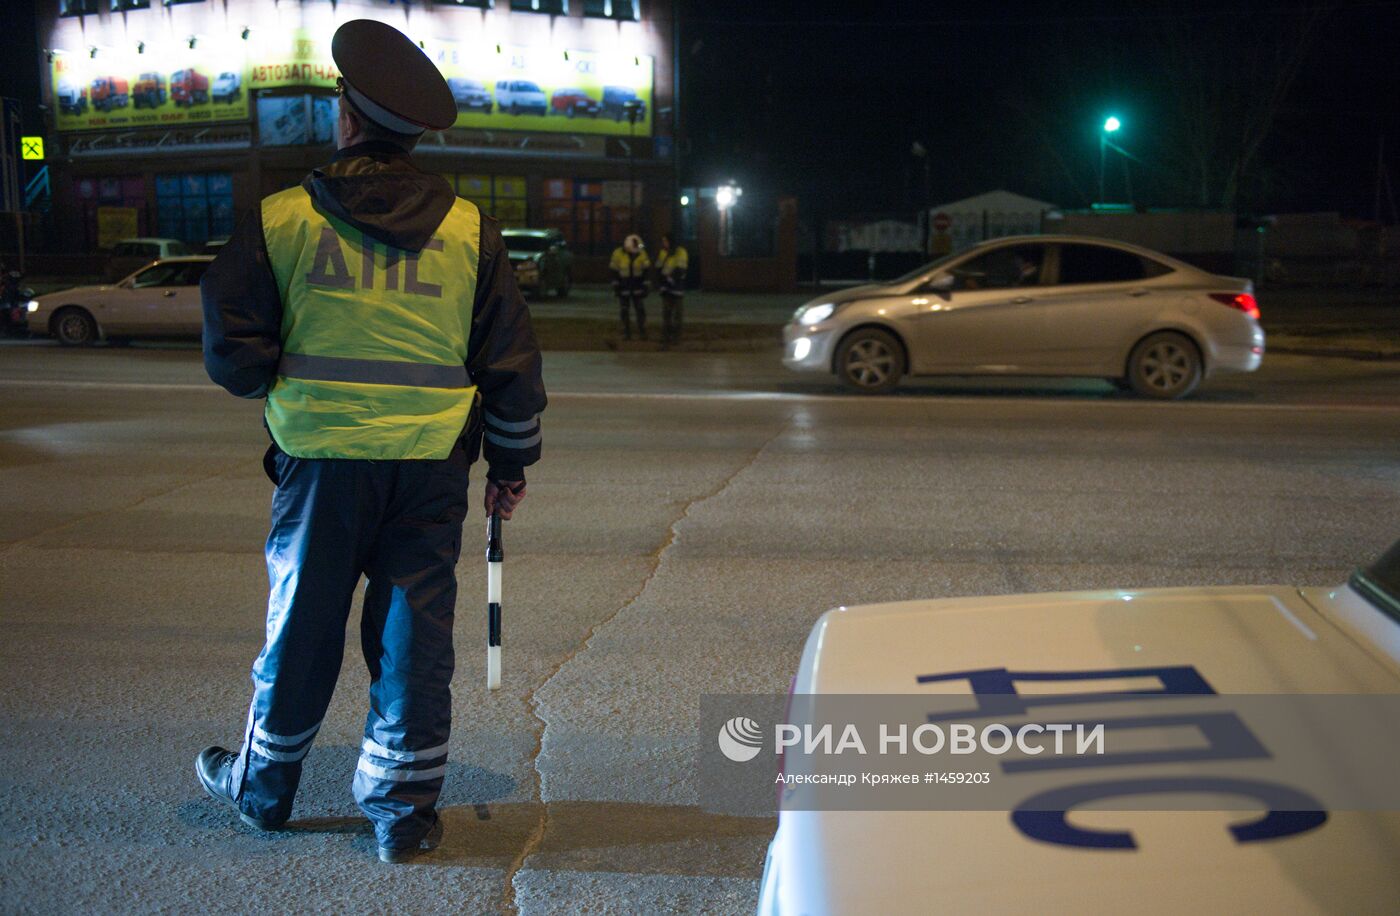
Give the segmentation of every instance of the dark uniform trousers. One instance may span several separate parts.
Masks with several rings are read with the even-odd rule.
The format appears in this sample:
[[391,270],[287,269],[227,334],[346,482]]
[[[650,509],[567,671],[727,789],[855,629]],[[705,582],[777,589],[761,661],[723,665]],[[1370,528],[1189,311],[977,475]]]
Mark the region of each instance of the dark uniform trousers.
[[253,667],[254,694],[245,739],[233,777],[237,802],[243,812],[277,823],[289,816],[307,753],[329,705],[342,661],[346,626],[354,591],[362,574],[368,578],[361,621],[361,643],[371,678],[370,706],[353,787],[354,797],[374,825],[380,846],[413,847],[432,826],[446,766],[450,721],[450,682],[454,665],[452,634],[456,589],[455,569],[467,507],[469,457],[461,441],[446,460],[388,461],[295,458],[272,446],[264,463],[276,485],[266,557],[271,586],[265,644]]
[[663,306],[663,341],[669,343],[680,343],[683,319],[683,296],[677,294],[668,287],[663,287],[661,294]]
[[638,330],[641,336],[646,337],[646,317],[645,300],[647,293],[644,281],[637,279],[623,279],[617,289],[617,294],[619,301],[619,315],[625,337],[630,339],[632,332],[631,314],[635,310]]

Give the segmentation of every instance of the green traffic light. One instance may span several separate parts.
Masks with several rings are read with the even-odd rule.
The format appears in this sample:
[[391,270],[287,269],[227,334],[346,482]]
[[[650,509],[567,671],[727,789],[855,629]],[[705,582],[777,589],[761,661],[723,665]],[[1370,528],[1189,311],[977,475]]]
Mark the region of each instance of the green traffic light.
[[1103,130],[1108,133],[1115,132],[1121,128],[1121,121],[1116,117],[1109,116],[1104,123]]

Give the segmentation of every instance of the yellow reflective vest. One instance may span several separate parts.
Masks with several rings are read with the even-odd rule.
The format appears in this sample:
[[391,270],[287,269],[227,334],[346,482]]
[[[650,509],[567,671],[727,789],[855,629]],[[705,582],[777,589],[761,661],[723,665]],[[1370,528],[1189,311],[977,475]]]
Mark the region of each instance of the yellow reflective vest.
[[672,275],[674,271],[678,269],[683,271],[688,269],[688,253],[684,246],[677,245],[674,249],[663,249],[659,255],[657,264],[661,274],[668,277]]
[[629,254],[623,247],[619,246],[613,252],[610,259],[609,268],[616,274],[619,279],[626,280],[645,277],[645,273],[651,266],[651,262],[645,250],[640,250],[634,255]]
[[476,206],[460,197],[421,252],[392,248],[317,210],[305,189],[297,186],[264,199],[261,219],[269,258],[283,303],[281,359],[276,380],[267,395],[265,418],[277,446],[295,457],[390,460],[446,458],[467,424],[476,394],[465,367],[479,264],[480,216]]

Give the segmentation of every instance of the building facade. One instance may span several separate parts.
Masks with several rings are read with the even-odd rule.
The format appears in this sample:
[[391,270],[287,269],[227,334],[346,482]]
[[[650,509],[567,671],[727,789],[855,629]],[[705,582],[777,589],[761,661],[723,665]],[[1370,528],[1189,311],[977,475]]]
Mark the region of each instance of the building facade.
[[119,237],[174,237],[194,247],[223,236],[264,196],[296,184],[335,149],[337,71],[330,56],[330,39],[340,23],[357,18],[379,19],[405,32],[439,65],[459,106],[454,127],[425,135],[414,156],[422,167],[444,175],[458,192],[507,225],[560,229],[580,255],[605,255],[633,227],[649,236],[669,229],[675,206],[676,65],[674,8],[669,0],[95,0],[37,0],[39,51],[53,153],[49,156],[54,202],[50,236],[69,254],[107,250]]

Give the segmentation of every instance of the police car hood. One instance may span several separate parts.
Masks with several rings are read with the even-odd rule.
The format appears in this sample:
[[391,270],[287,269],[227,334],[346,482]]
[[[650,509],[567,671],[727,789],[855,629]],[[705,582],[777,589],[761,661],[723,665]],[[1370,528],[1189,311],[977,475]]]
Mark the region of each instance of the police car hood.
[[453,206],[455,195],[449,183],[440,176],[424,172],[415,167],[405,154],[373,154],[338,158],[324,168],[315,170],[303,181],[303,186],[321,211],[358,229],[376,241],[396,248],[417,252],[428,242]]
[[[1038,841],[1022,834],[1005,811],[789,811],[783,811],[759,913],[836,914],[850,912],[1103,912],[1244,912],[1332,913],[1389,911],[1400,896],[1400,813],[1333,811],[1324,827],[1295,837],[1247,844],[1235,841],[1228,829],[1243,813],[1197,811],[1075,812],[1072,822],[1091,829],[1132,829],[1136,848],[1101,850]],[[922,601],[843,608],[825,614],[811,633],[794,687],[798,693],[966,693],[967,682],[917,683],[918,675],[996,668],[1017,672],[1119,673],[1119,678],[1078,682],[1020,682],[1018,692],[1133,690],[1149,686],[1126,669],[1189,664],[1220,694],[1400,693],[1400,666],[1357,628],[1367,619],[1396,627],[1348,589],[1298,589],[1277,587],[1113,591]],[[928,769],[958,769],[944,757]],[[1124,778],[1105,766],[1097,778]]]
[[1334,593],[1283,587],[1211,587],[1013,595],[903,602],[838,608],[821,616],[809,637],[795,685],[798,693],[903,693],[928,691],[915,680],[919,674],[987,668],[1087,670],[1194,664],[1220,693],[1365,693],[1387,684],[1383,692],[1400,691],[1400,667],[1395,660],[1382,659],[1334,626]]

